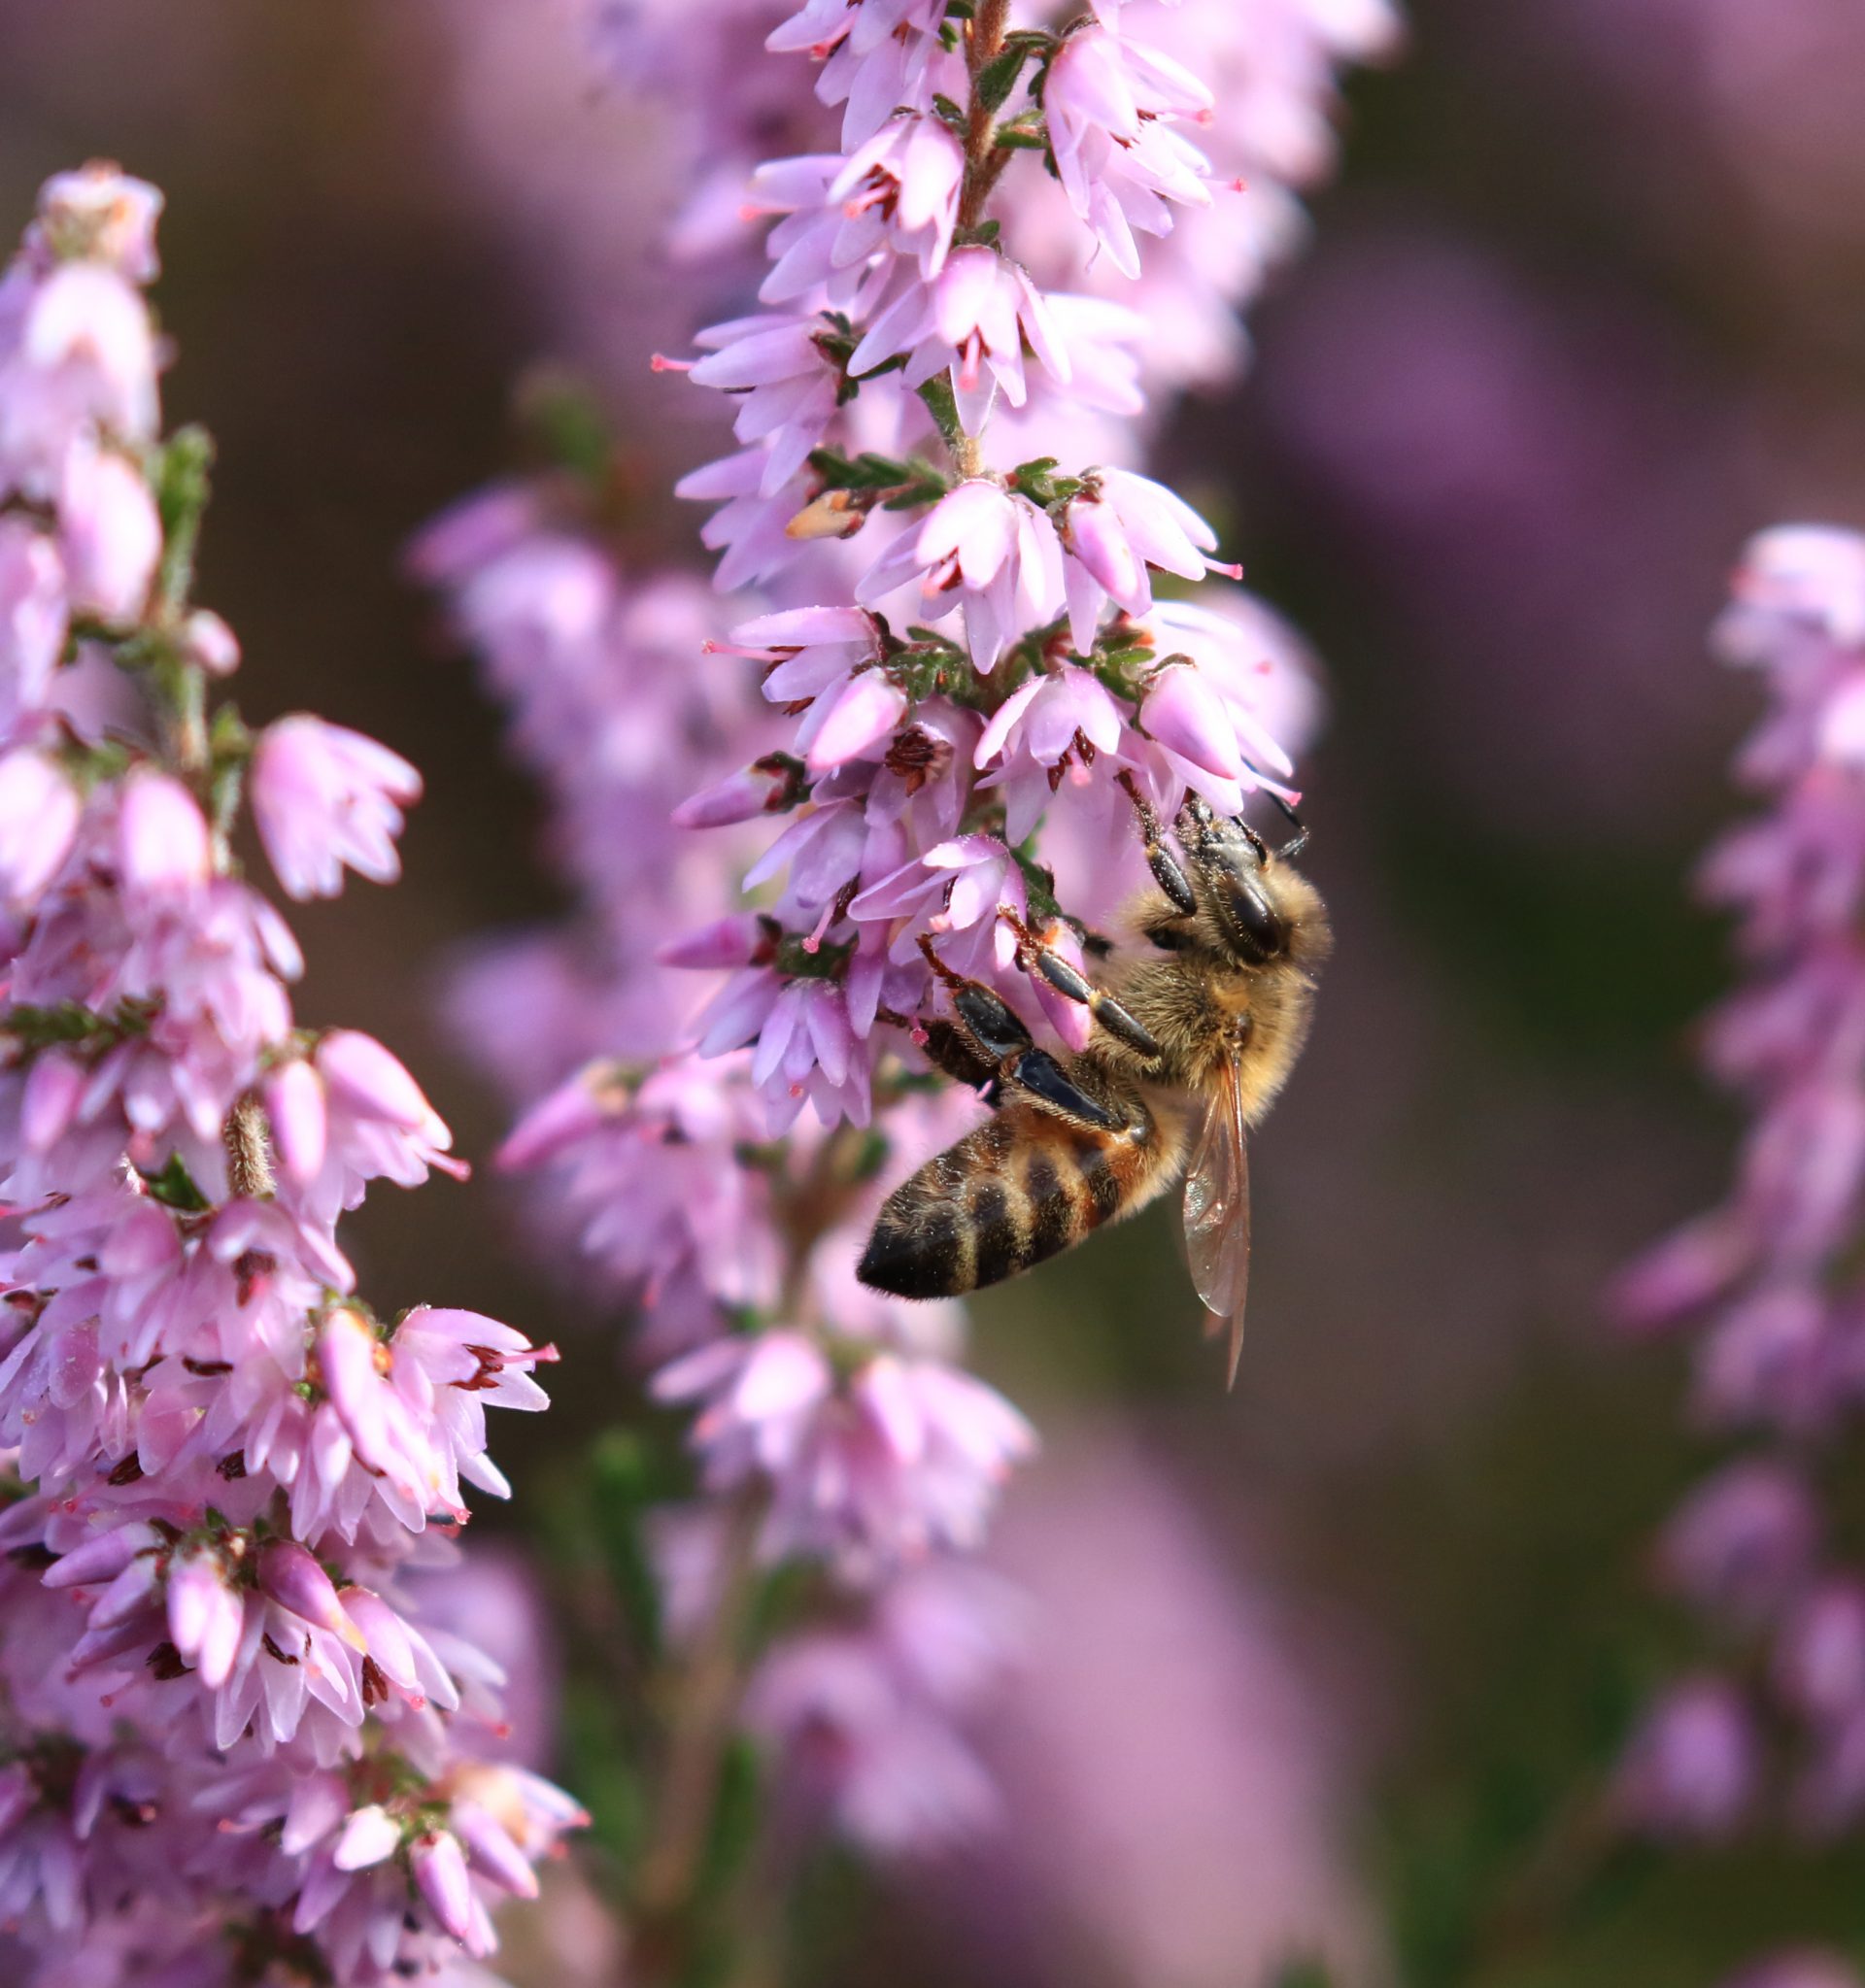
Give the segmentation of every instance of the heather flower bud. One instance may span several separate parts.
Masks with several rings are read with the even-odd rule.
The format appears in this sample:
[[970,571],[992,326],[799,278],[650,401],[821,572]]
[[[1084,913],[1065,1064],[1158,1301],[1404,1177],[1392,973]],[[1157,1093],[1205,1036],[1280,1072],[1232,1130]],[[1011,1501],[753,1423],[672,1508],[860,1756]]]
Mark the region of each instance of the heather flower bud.
[[38,899],[63,864],[75,839],[83,806],[75,786],[48,757],[33,750],[17,750],[0,757],[0,894],[16,909],[27,908]]
[[62,258],[85,258],[106,264],[135,284],[149,284],[160,270],[153,236],[165,201],[159,189],[107,162],[92,161],[80,170],[55,174],[41,187],[38,222],[52,253]]
[[196,609],[186,617],[179,631],[178,641],[186,658],[216,678],[227,678],[236,670],[241,659],[241,651],[235,634],[221,617],[209,610]]
[[1219,807],[1236,813],[1235,791],[1244,772],[1234,724],[1221,698],[1206,684],[1196,667],[1183,661],[1164,666],[1153,676],[1140,708],[1140,721],[1147,734],[1190,770],[1189,778]]
[[473,1802],[456,1802],[450,1813],[450,1823],[469,1854],[472,1864],[513,1895],[529,1900],[538,1897],[537,1877],[524,1852],[489,1811]]
[[1694,1678],[1675,1686],[1651,1709],[1627,1749],[1614,1783],[1615,1805],[1628,1827],[1661,1837],[1713,1840],[1728,1836],[1742,1819],[1754,1792],[1759,1763],[1756,1736],[1748,1714],[1735,1689],[1717,1678]]
[[244,1611],[240,1596],[227,1584],[226,1571],[219,1553],[197,1547],[176,1557],[169,1569],[166,1592],[169,1636],[182,1657],[197,1666],[204,1685],[217,1691],[230,1676],[243,1629]]
[[323,1083],[313,1063],[295,1056],[275,1067],[263,1080],[262,1093],[273,1142],[285,1174],[300,1184],[313,1180],[322,1168],[326,1152],[328,1118]]
[[99,447],[75,447],[68,453],[59,499],[60,545],[73,605],[112,624],[127,624],[139,619],[147,599],[162,546],[162,531],[153,493],[138,467],[117,452]]
[[407,761],[364,735],[301,715],[279,721],[262,732],[252,763],[251,788],[254,815],[269,859],[288,894],[300,899],[339,894],[345,866],[377,883],[391,883],[401,871],[395,842],[404,825],[403,809],[422,793],[420,777]]
[[906,694],[879,671],[866,671],[856,675],[825,708],[821,722],[813,726],[807,744],[807,763],[811,772],[821,774],[863,755],[896,729],[907,711]]
[[783,812],[796,805],[804,792],[798,762],[786,755],[769,755],[687,799],[674,809],[669,819],[677,828],[695,829],[729,826],[763,814]]
[[356,1810],[345,1822],[332,1854],[334,1864],[339,1870],[352,1871],[369,1868],[384,1861],[399,1848],[401,1837],[399,1827],[382,1806],[371,1804]]
[[68,600],[63,563],[54,541],[15,516],[0,516],[0,720],[12,725],[23,712],[41,707],[66,644]]
[[211,872],[211,842],[207,824],[196,801],[179,782],[167,775],[147,771],[132,775],[124,787],[119,812],[119,859],[126,888],[143,897],[171,894],[204,884]]
[[274,1540],[261,1549],[256,1575],[260,1589],[281,1605],[314,1626],[330,1631],[358,1652],[366,1650],[366,1639],[345,1611],[335,1586],[312,1554],[291,1540]]
[[410,1864],[417,1887],[444,1930],[455,1938],[467,1942],[474,1932],[473,1897],[465,1860],[458,1839],[449,1832],[439,1830],[417,1839],[410,1852]]

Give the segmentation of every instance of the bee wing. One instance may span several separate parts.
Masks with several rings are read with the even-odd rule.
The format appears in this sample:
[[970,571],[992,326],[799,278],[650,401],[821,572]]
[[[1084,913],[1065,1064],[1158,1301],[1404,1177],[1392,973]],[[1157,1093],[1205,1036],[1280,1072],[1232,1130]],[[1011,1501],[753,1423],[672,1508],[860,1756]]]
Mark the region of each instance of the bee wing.
[[1207,1309],[1206,1335],[1211,1337],[1228,1327],[1230,1337],[1229,1384],[1234,1386],[1240,1357],[1248,1277],[1251,1234],[1247,1153],[1241,1088],[1235,1061],[1229,1065],[1218,1096],[1211,1101],[1187,1171],[1182,1207],[1183,1230],[1187,1259],[1195,1287]]

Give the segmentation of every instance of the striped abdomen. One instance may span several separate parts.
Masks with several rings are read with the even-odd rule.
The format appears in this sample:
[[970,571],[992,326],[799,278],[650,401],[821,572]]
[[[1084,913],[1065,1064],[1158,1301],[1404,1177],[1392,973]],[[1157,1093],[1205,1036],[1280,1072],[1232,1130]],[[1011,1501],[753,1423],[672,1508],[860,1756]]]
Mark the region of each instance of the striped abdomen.
[[1015,1275],[1079,1242],[1100,1226],[1136,1212],[1170,1183],[1179,1156],[1142,1106],[1132,1129],[1116,1132],[1090,1130],[1014,1098],[998,1115],[922,1167],[885,1202],[858,1270],[863,1283],[900,1297],[923,1298],[957,1296]]

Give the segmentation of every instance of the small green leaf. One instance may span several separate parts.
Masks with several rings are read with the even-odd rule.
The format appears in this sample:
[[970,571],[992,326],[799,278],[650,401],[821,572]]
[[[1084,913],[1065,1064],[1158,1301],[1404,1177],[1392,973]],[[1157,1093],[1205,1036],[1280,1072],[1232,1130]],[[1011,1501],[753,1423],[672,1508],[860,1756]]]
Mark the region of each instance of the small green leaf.
[[1048,143],[1046,124],[1040,112],[1032,107],[1020,113],[1013,118],[997,127],[993,144],[999,149],[1046,150]]
[[518,417],[530,445],[550,465],[566,471],[587,485],[598,487],[606,481],[615,452],[615,439],[609,417],[595,388],[588,382],[562,369],[543,369],[527,378],[519,388]]
[[202,1213],[212,1205],[193,1179],[179,1154],[172,1154],[157,1173],[142,1172],[142,1179],[151,1197],[168,1207],[186,1213]]
[[211,472],[215,453],[214,444],[206,429],[196,424],[178,429],[150,464],[150,478],[163,530],[164,546],[158,569],[157,590],[162,605],[171,614],[180,613],[190,593],[198,536],[211,490]]
[[1033,51],[1027,43],[1013,42],[978,73],[974,87],[975,97],[987,111],[994,113],[1007,101],[1015,87],[1022,70]]
[[919,396],[927,408],[947,447],[957,448],[964,436],[948,373],[941,371],[924,383],[918,389]]

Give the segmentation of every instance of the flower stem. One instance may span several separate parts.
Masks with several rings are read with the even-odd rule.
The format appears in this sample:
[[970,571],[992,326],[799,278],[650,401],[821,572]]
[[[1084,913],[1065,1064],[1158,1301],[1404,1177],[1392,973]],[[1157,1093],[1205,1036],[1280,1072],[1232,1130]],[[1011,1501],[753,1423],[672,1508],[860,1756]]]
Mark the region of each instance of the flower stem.
[[983,0],[966,38],[966,57],[969,83],[969,99],[966,144],[966,165],[957,220],[961,229],[976,228],[983,217],[984,207],[1009,155],[995,150],[996,118],[980,87],[983,71],[1002,52],[1010,11],[1009,0]]
[[726,1754],[734,1733],[745,1680],[745,1634],[755,1588],[755,1548],[763,1514],[761,1499],[745,1498],[733,1508],[712,1609],[675,1673],[654,1834],[641,1864],[634,1894],[636,1978],[644,1982],[679,1980],[693,1934],[693,1909],[711,1833]]

